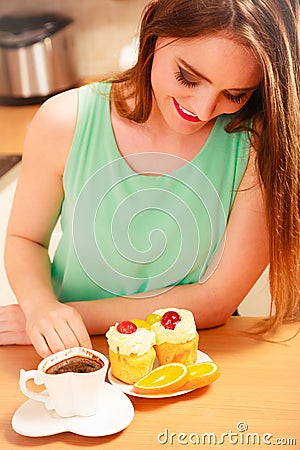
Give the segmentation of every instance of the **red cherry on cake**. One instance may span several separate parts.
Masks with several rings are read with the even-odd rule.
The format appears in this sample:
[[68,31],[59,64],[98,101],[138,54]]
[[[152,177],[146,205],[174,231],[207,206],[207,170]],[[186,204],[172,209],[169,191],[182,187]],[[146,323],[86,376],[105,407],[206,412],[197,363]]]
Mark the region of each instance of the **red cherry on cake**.
[[165,327],[163,328],[174,330],[177,323],[181,321],[181,318],[179,314],[175,311],[168,311],[164,313],[161,320],[161,324]]
[[133,322],[129,321],[123,321],[117,325],[117,330],[119,333],[126,334],[130,334],[134,333],[137,329],[137,327]]

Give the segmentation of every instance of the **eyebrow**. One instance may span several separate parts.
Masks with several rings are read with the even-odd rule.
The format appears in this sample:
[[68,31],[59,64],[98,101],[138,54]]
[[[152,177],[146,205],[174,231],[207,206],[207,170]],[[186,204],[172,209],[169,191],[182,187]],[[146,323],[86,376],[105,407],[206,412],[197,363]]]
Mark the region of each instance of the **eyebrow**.
[[[212,84],[212,81],[205,76],[199,72],[189,64],[185,61],[179,57],[178,62],[181,64],[193,74],[200,78],[201,78]],[[226,91],[245,92],[255,90],[260,86],[258,85],[253,86],[240,88],[236,88],[226,89]]]

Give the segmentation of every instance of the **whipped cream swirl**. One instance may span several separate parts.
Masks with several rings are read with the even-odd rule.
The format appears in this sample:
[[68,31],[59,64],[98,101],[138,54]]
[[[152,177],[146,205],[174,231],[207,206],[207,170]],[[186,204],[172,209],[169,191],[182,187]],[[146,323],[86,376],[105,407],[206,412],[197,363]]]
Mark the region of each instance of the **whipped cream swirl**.
[[109,346],[114,353],[119,353],[128,356],[135,353],[138,357],[142,355],[149,351],[151,347],[155,344],[155,336],[154,332],[145,328],[139,328],[133,333],[129,334],[125,334],[118,332],[117,328],[118,322],[116,325],[110,327],[106,334]]
[[185,343],[193,339],[196,335],[196,327],[193,315],[191,311],[183,309],[171,308],[166,309],[159,309],[153,312],[153,314],[157,314],[162,317],[164,313],[170,311],[174,311],[178,313],[181,319],[175,326],[174,330],[164,328],[160,321],[152,324],[151,329],[155,332],[156,338],[156,344],[159,345],[165,343],[178,344]]

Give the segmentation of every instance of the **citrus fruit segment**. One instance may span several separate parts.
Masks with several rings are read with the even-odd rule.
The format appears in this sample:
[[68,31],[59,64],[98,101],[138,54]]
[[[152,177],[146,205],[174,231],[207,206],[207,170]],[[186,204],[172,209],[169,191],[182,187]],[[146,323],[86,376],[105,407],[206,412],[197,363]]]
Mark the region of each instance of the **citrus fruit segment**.
[[160,321],[162,317],[160,315],[156,314],[152,314],[154,313],[150,314],[146,317],[146,321],[149,325],[153,325],[155,323]]
[[188,378],[188,372],[187,368],[184,364],[178,363],[170,363],[158,367],[150,372],[135,383],[133,386],[134,391],[141,394],[164,394],[172,392],[178,390],[187,382]]
[[151,328],[150,324],[145,321],[141,319],[131,319],[131,322],[135,324],[138,328],[145,328],[149,330],[151,329]]
[[206,386],[214,381],[219,378],[220,374],[220,370],[218,365],[214,362],[204,362],[192,364],[187,366],[188,374],[188,379],[182,389],[187,390],[191,390]]

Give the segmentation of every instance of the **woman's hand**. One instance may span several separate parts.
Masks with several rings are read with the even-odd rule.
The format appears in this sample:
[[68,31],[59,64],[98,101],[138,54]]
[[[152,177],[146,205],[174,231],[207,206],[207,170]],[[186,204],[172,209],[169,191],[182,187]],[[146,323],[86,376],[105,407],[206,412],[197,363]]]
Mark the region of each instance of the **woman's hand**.
[[91,340],[80,315],[73,307],[57,302],[42,303],[40,308],[36,308],[28,314],[26,326],[26,331],[29,338],[40,356],[45,357],[53,353],[63,350],[67,348],[79,346],[83,347],[92,348]]
[[30,345],[31,341],[29,337],[26,332],[26,321],[25,316],[22,310],[18,304],[9,304],[11,305],[1,306],[0,309],[0,345],[10,345],[14,344],[21,345]]
[[24,313],[18,304],[13,304],[0,307],[0,345],[10,345],[14,344],[21,345],[29,345],[33,344],[38,354],[43,358],[51,354],[64,349],[77,346],[92,348],[91,340],[81,317],[79,313],[73,308],[67,305],[57,303],[52,303],[43,306],[32,313],[27,322]]

